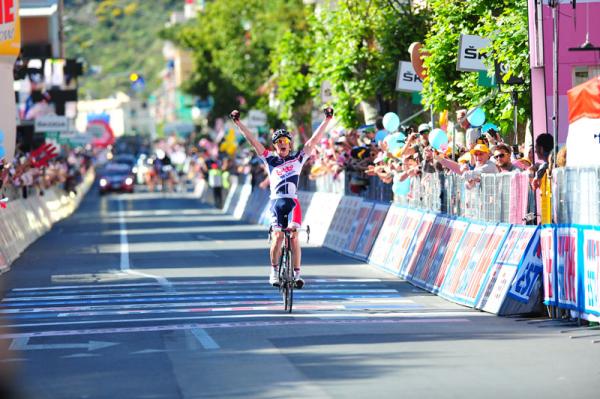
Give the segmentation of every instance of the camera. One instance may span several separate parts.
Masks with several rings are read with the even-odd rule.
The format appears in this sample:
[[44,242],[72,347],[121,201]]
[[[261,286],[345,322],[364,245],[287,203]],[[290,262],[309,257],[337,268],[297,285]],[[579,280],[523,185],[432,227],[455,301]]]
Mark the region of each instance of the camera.
[[238,110],[234,110],[229,114],[229,118],[234,121],[239,121],[240,117],[240,112]]
[[323,110],[324,112],[326,117],[328,117],[328,118],[333,116],[334,112],[333,108],[329,107],[327,107]]

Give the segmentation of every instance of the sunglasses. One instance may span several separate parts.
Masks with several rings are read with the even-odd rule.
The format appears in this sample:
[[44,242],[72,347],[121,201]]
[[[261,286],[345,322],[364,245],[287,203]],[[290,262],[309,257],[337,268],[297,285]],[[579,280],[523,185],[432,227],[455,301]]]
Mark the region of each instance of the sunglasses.
[[284,137],[279,139],[273,144],[282,144],[280,143],[290,144],[291,141],[288,138]]
[[500,153],[498,154],[494,154],[494,158],[497,159],[502,159],[506,157],[508,155],[504,153]]
[[473,155],[476,156],[482,156],[486,154],[485,152],[474,152]]

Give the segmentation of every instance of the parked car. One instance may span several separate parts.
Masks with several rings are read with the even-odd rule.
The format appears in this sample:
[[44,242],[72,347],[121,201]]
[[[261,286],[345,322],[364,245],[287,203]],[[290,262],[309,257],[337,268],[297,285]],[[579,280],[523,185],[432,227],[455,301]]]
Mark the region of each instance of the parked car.
[[122,163],[116,163],[108,163],[100,174],[99,183],[99,193],[102,195],[108,192],[122,192],[133,193],[134,190],[135,176],[132,172],[130,165]]

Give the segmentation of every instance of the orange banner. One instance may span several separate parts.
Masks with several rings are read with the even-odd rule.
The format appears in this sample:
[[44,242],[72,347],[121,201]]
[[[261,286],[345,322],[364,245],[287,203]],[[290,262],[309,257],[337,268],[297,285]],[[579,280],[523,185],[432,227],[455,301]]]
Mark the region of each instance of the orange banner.
[[5,62],[7,61],[12,63],[16,59],[20,52],[21,44],[21,36],[19,10],[19,0],[0,0],[0,60]]

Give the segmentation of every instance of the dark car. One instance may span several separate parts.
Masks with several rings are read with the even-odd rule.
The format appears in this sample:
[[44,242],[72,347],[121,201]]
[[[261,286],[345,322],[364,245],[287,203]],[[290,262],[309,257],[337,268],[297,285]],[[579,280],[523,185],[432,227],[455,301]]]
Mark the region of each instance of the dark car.
[[133,193],[134,189],[135,177],[131,169],[130,165],[122,163],[108,163],[100,175],[99,182],[99,188],[100,196],[108,192],[122,192]]

